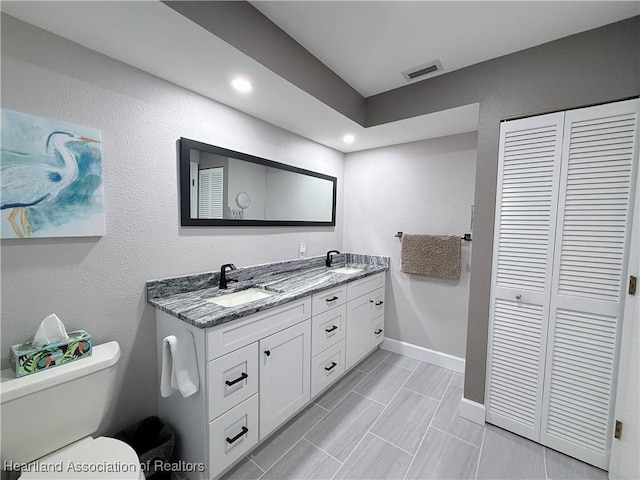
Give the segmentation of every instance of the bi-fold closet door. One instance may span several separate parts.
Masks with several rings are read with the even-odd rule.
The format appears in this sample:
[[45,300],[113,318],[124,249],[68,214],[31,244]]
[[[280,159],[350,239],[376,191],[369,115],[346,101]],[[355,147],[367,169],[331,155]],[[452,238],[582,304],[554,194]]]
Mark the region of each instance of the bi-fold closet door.
[[607,468],[611,441],[618,344],[625,289],[635,171],[638,161],[638,99],[506,122],[501,127],[494,248],[486,397],[486,421],[602,468]]

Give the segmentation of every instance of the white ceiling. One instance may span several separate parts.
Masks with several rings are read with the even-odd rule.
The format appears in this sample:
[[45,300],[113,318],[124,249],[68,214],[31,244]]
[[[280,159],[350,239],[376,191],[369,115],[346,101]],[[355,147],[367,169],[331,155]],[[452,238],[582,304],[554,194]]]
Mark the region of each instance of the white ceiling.
[[250,1],[254,6],[365,97],[403,86],[408,83],[400,72],[436,59],[441,60],[445,73],[640,14],[640,2],[594,1],[302,1]]
[[[158,1],[75,1],[65,2],[1,1],[0,7],[3,12],[62,36],[96,51],[310,139],[343,152],[348,152],[477,130],[478,103],[370,128],[362,127]],[[399,71],[437,57],[441,59],[447,71],[547,41],[638,14],[639,2],[567,2],[580,7],[576,10],[560,2],[535,2],[537,10],[527,2],[441,2],[301,2],[254,3],[286,31],[362,93],[382,91],[406,84]],[[248,95],[240,95],[229,86],[230,79],[240,74],[251,79],[255,90]],[[509,10],[511,29],[499,28],[501,22],[492,17],[502,15]],[[353,144],[345,145],[341,139],[346,132],[357,137]],[[520,14],[515,6],[523,4]]]

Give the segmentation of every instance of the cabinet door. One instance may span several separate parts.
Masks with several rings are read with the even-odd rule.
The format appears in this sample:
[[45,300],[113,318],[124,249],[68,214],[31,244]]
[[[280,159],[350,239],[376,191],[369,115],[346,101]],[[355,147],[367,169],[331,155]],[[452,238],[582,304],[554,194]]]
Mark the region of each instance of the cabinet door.
[[487,358],[486,417],[487,421],[535,441],[539,440],[549,303],[556,218],[564,112],[502,123],[500,135],[499,168],[494,236],[494,248],[490,316],[490,339]]
[[310,361],[311,357],[310,342],[311,332],[310,319],[260,340],[260,362],[260,436],[261,440],[290,417],[310,400]]
[[369,350],[369,333],[372,308],[372,304],[368,296],[365,296],[348,303],[347,308],[346,348],[346,368],[349,369],[358,363],[366,354]]
[[638,99],[566,112],[564,141],[552,290],[544,392],[541,440],[544,444],[601,468],[607,468],[613,427],[613,409],[619,333],[626,287],[631,214],[630,202],[633,198],[638,158],[637,135]]

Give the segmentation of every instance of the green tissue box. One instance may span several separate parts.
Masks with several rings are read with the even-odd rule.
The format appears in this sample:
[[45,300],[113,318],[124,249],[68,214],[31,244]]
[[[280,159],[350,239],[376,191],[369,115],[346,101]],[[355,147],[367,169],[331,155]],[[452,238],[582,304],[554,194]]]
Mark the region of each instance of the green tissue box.
[[69,340],[56,342],[39,347],[34,347],[31,341],[11,346],[10,351],[10,357],[12,368],[17,378],[48,369],[90,356],[92,351],[92,339],[90,334],[83,330],[79,330],[74,332],[69,332]]

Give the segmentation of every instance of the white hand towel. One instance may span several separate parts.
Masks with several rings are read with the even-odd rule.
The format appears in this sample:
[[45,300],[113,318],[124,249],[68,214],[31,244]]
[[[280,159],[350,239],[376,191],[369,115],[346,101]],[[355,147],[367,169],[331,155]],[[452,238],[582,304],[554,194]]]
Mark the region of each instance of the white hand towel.
[[184,332],[181,334],[168,336],[163,339],[162,354],[162,366],[160,392],[162,397],[169,397],[176,389],[180,391],[181,395],[186,398],[196,393],[199,389],[199,381],[195,347],[193,337],[190,332]]

